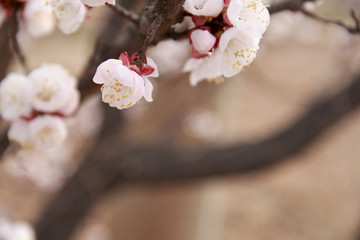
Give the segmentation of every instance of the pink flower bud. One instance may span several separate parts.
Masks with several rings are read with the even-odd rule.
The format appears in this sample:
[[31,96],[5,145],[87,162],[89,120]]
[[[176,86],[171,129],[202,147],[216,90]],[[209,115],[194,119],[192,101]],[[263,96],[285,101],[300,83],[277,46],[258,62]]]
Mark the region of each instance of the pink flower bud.
[[197,30],[192,31],[190,36],[193,48],[200,53],[204,54],[207,53],[213,48],[216,41],[216,37],[206,30],[197,29]]

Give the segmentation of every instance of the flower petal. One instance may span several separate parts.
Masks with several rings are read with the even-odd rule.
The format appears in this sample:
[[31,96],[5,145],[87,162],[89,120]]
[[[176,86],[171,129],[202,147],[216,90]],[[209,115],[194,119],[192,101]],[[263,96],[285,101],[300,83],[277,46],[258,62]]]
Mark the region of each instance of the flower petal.
[[268,10],[264,4],[262,0],[231,0],[227,12],[227,16],[230,21],[235,27],[239,27],[243,25],[254,26],[261,35],[264,33],[268,26],[270,21],[270,16]]
[[209,79],[215,79],[221,76],[222,76],[222,74],[219,69],[219,67],[221,60],[221,52],[217,48],[210,56],[197,59],[189,59],[185,65],[184,69],[185,73],[187,71],[191,71],[190,76],[190,82],[192,86],[196,86],[195,85],[202,80]]
[[99,65],[95,74],[93,78],[93,81],[98,84],[103,84],[112,79],[116,79],[122,84],[129,87],[133,87],[135,85],[134,78],[134,72],[122,64],[122,61],[117,59],[109,59]]
[[157,66],[153,60],[154,59],[152,59],[149,57],[147,57],[147,64],[150,65],[153,69],[154,67],[154,72],[147,76],[150,77],[159,77],[159,74]]
[[144,97],[147,102],[152,102],[153,100],[152,96],[153,86],[152,84],[147,77],[143,77],[145,85],[145,88]]
[[215,17],[219,15],[223,9],[224,5],[224,4],[223,0],[185,0],[184,5],[184,9],[188,12],[194,15],[203,16],[208,16]]

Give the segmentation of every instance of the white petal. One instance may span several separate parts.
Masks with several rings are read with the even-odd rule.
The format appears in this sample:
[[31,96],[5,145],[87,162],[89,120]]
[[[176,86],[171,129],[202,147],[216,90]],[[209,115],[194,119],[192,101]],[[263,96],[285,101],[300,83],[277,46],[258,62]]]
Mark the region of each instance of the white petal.
[[20,116],[28,114],[31,110],[31,106],[30,106],[28,94],[29,90],[29,83],[24,75],[15,73],[11,73],[1,82],[0,87],[0,112],[2,117],[7,120],[14,120]]
[[76,31],[80,26],[83,21],[84,21],[86,13],[86,7],[80,2],[81,5],[80,6],[79,10],[76,14],[69,18],[65,19],[59,19],[59,27],[61,31],[65,34],[70,34]]
[[99,65],[95,74],[93,78],[93,81],[98,84],[102,84],[113,79],[116,79],[122,84],[129,87],[133,87],[135,85],[134,78],[134,72],[125,66],[123,65],[121,60],[113,59],[109,59]]
[[27,146],[29,141],[29,130],[28,125],[30,124],[26,121],[21,119],[14,121],[11,125],[8,132],[8,137],[11,142],[14,142],[22,146]]
[[49,3],[53,10],[56,17],[59,21],[71,20],[72,19],[79,14],[80,11],[82,6],[84,6],[80,0],[49,0]]
[[132,79],[133,77],[134,86],[130,87],[126,86],[122,84],[116,79],[112,79],[108,81],[103,85],[102,90],[102,100],[107,103],[112,107],[116,107],[119,109],[125,109],[130,107],[137,103],[137,101],[141,99],[144,95],[144,82],[142,78],[136,73],[132,71],[129,71],[133,74]]
[[196,86],[195,85],[202,80],[209,79],[215,79],[221,76],[223,76],[222,75],[219,69],[220,64],[221,60],[221,54],[220,52],[217,48],[210,56],[198,59],[189,59],[187,63],[185,64],[184,71],[191,71],[190,76],[190,82],[192,86]]
[[52,32],[55,26],[55,21],[52,8],[48,5],[46,0],[28,0],[26,4],[22,14],[24,22],[26,29],[32,36],[36,37],[40,37],[48,34]]
[[222,53],[221,67],[221,71],[225,77],[231,77],[239,72],[246,66],[247,66],[255,59],[258,48],[259,38],[254,38],[246,33],[236,28],[231,28],[224,32],[220,39],[219,48]]
[[115,5],[115,0],[81,0],[83,3],[91,7],[96,7],[105,5],[105,3],[112,4],[110,5]]
[[236,27],[240,27],[243,25],[251,26],[257,29],[258,33],[263,34],[267,28],[270,22],[270,16],[268,10],[261,0],[231,0],[227,12],[228,17],[230,22]]
[[147,57],[147,64],[154,68],[154,72],[151,74],[147,76],[150,77],[159,77],[159,74],[157,66],[153,60],[154,59],[152,59],[149,57]]
[[190,36],[192,44],[195,50],[196,50],[200,53],[205,54],[209,52],[213,47],[216,41],[216,37],[206,30],[197,29],[197,30],[192,31]]
[[54,116],[46,115],[42,115],[44,116],[39,116],[29,122],[29,127],[30,141],[34,144],[35,148],[40,149],[54,149],[60,147],[65,140],[68,134],[67,128],[65,123],[62,118]]
[[152,96],[153,86],[152,84],[147,77],[144,77],[145,89],[144,97],[147,102],[152,102],[153,100]]
[[72,114],[78,107],[80,102],[80,94],[78,90],[74,88],[73,87],[70,91],[68,98],[64,106],[57,111],[65,116],[68,116]]
[[184,5],[184,9],[190,13],[194,15],[203,16],[208,16],[215,17],[219,15],[223,9],[224,5],[223,0],[185,0]]

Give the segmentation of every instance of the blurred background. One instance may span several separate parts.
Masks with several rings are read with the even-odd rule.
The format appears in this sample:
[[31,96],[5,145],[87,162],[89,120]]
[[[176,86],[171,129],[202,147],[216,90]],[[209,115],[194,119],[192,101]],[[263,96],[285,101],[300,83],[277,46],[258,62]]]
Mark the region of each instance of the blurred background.
[[[356,111],[328,131],[309,148],[280,165],[253,173],[204,180],[155,184],[131,184],[120,187],[103,197],[91,211],[76,232],[74,240],[239,240],[332,240],[357,239],[360,234],[360,112]],[[125,122],[123,133],[129,142],[138,143],[149,141],[170,142],[180,146],[224,146],[234,143],[244,143],[259,140],[277,133],[294,121],[318,98],[326,98],[349,84],[353,76],[360,72],[360,37],[349,33],[339,26],[322,23],[306,17],[299,13],[283,12],[272,16],[270,27],[263,37],[257,59],[242,73],[220,84],[203,82],[194,88],[190,86],[187,74],[181,73],[182,65],[191,54],[188,42],[163,42],[151,49],[149,54],[159,66],[161,78],[152,81],[154,85],[154,103],[144,102],[124,112]],[[25,150],[5,152],[5,161],[0,162],[0,214],[14,219],[35,223],[45,206],[76,169],[82,160],[83,153],[90,147],[101,125],[102,117],[100,91],[86,100],[77,114],[68,120],[70,136],[64,147],[55,152],[42,153]],[[20,38],[23,48],[31,69],[38,67],[43,62],[60,63],[76,76],[80,75],[93,51],[95,42],[111,11],[105,7],[89,10],[90,17],[74,35],[66,36],[58,31],[51,35],[40,39],[31,39],[24,33]],[[358,1],[324,0],[315,4],[315,13],[327,18],[353,24],[349,12],[350,7],[360,10]],[[15,61],[11,67],[11,71],[21,71]]]

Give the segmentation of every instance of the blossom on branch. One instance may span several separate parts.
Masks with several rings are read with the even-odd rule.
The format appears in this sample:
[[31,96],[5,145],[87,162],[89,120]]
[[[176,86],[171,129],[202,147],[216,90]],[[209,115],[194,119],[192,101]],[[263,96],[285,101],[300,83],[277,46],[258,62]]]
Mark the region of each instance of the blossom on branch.
[[66,138],[67,134],[67,129],[63,118],[73,113],[78,106],[80,98],[79,92],[76,88],[76,79],[70,75],[61,65],[55,64],[44,64],[32,71],[27,77],[21,74],[11,73],[0,83],[0,114],[4,119],[12,121],[8,134],[9,139],[14,142],[23,147],[31,149],[54,149],[60,146]]
[[223,79],[223,77],[231,77],[242,71],[256,58],[256,54],[259,48],[259,43],[262,36],[269,24],[270,18],[269,12],[261,0],[225,0],[221,15],[215,18],[198,16],[194,13],[193,20],[195,26],[190,35],[190,39],[194,53],[193,57],[186,62],[183,71],[190,72],[190,84],[195,85],[200,81],[206,79],[211,81],[214,80],[217,82]]
[[[76,79],[67,72],[61,65],[55,64],[43,64],[38,68],[34,70],[29,74],[28,79],[29,83],[31,87],[30,92],[30,102],[33,108],[39,111],[50,113],[57,112],[68,115],[77,107],[79,100],[79,94],[76,88]],[[76,105],[70,107],[69,103],[70,101],[71,103]]]
[[121,55],[119,59],[110,59],[99,65],[93,79],[94,82],[98,84],[104,84],[101,88],[102,94],[102,100],[107,103],[112,107],[115,107],[121,110],[128,108],[136,104],[143,96],[147,102],[153,102],[152,96],[153,86],[147,77],[158,77],[158,72],[157,67],[152,59],[147,58],[147,64],[143,64],[141,71],[136,65],[131,63],[135,59],[135,54],[129,58],[126,52]]

